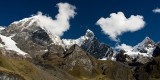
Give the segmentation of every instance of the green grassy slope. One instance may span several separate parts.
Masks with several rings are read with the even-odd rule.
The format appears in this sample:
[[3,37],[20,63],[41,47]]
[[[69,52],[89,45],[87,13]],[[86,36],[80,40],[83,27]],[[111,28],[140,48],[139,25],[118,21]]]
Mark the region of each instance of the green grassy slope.
[[14,59],[1,55],[0,56],[0,72],[7,73],[20,76],[21,77],[26,80],[57,80],[59,79],[55,77],[36,67],[35,65],[25,60],[19,59]]

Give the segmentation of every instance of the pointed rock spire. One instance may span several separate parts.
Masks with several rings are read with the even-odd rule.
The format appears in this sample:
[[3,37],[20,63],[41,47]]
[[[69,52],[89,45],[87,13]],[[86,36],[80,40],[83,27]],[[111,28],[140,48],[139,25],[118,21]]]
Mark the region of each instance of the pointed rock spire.
[[93,32],[89,29],[87,30],[85,35],[88,37],[94,37],[95,36]]

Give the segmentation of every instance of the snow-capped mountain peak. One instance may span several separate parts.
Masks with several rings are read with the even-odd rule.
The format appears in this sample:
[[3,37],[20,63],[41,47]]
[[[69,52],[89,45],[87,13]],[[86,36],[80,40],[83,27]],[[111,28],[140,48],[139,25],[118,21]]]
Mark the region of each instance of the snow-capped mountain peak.
[[86,32],[85,36],[88,37],[93,38],[95,36],[93,32],[92,32],[89,28]]
[[[52,19],[52,17],[45,15],[42,14],[42,12],[38,12],[38,14],[34,15],[30,16],[32,17],[21,19],[23,20],[16,21],[11,24],[12,25],[17,25],[18,27],[22,27],[22,30],[29,27],[39,27],[46,31],[46,32],[51,34],[53,35],[62,36],[64,32],[68,30],[70,27],[69,20],[74,17],[75,12],[73,10],[73,15],[62,15],[62,14],[60,15],[64,17],[59,17],[59,13],[56,17],[55,15],[55,19]],[[66,8],[66,12],[67,10],[69,8]]]
[[[55,24],[51,24],[49,23],[54,23],[51,17],[48,17],[41,14],[42,15],[37,15],[27,18],[21,19],[23,20],[13,22],[9,27],[12,27],[7,29],[9,30],[6,30],[6,32],[10,32],[15,34],[23,32],[28,32],[35,33],[42,29],[46,34],[47,32],[47,34],[52,41],[53,43],[51,44],[59,45],[63,47],[65,48],[63,49],[69,49],[72,45],[76,44],[80,46],[86,42],[87,40],[87,42],[93,40],[94,36],[95,37],[94,33],[90,30],[89,29],[87,30],[86,31],[85,35],[80,37],[81,38],[73,39],[60,39],[62,38],[58,35],[56,35],[57,32],[55,31],[60,31],[56,29],[56,27],[52,26]],[[57,27],[60,26],[62,25],[56,25]],[[54,32],[53,30],[54,28]],[[15,32],[12,32],[13,31]]]
[[[43,18],[43,17],[46,18],[47,18],[47,17],[36,15],[28,18],[25,18],[21,20],[13,22],[11,25],[15,25],[20,28],[21,28],[21,31],[25,29],[29,28],[33,27],[31,28],[35,27],[39,27],[48,32],[48,33],[52,33],[53,32],[49,30],[52,30],[50,28],[52,27],[51,24],[48,24],[49,22],[46,22]],[[47,21],[49,20],[50,21],[50,19],[49,17]]]
[[[135,46],[133,47],[128,45],[122,44],[122,45],[117,47],[120,51],[117,52],[120,54],[117,54],[117,59],[123,60],[121,59],[124,58],[124,60],[125,60],[130,63],[130,62],[132,63],[133,61],[133,63],[137,62],[140,63],[144,63],[142,64],[146,63],[152,58],[154,50],[156,47],[155,42],[151,39],[148,37],[146,37],[143,41],[139,43]],[[124,48],[126,49],[123,49]]]
[[[156,47],[155,42],[151,39],[148,37],[146,37],[143,41],[139,43],[135,46],[130,48],[131,49],[126,50],[126,49],[119,51],[119,54],[117,55],[117,59],[120,60],[124,61],[121,59],[123,57],[124,60],[129,63],[138,63],[136,62],[144,64],[150,61],[153,56],[153,53]],[[131,46],[125,45],[126,46],[130,47]]]
[[126,60],[130,62],[133,62],[131,61],[136,60],[136,62],[144,63],[148,62],[144,60],[148,60],[149,61],[153,54],[153,52],[156,46],[155,47],[155,42],[151,39],[148,37],[146,37],[143,41],[137,44],[136,46],[132,47],[132,49],[128,50],[124,50],[124,52],[123,53],[129,57],[126,57]]
[[146,37],[143,41],[138,44],[139,45],[134,46],[133,51],[137,51],[138,49],[138,51],[147,53],[149,50],[155,48],[155,42],[151,39],[148,37]]
[[80,37],[81,38],[75,39],[62,39],[62,43],[67,47],[65,48],[70,48],[72,45],[77,44],[79,46],[80,46],[86,42],[87,40],[87,42],[93,40],[94,36],[94,33],[90,30],[89,29],[87,30],[85,35]]
[[155,42],[151,39],[148,37],[147,37],[139,44],[143,45],[143,43],[145,47],[148,47],[155,44]]

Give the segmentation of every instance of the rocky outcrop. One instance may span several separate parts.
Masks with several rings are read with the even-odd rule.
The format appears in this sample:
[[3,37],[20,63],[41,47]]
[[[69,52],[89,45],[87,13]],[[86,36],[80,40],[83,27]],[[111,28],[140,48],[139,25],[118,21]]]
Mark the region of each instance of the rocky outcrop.
[[117,52],[116,59],[116,61],[129,64],[133,62],[132,61],[133,59],[126,54],[123,54],[126,52],[124,50],[120,50],[118,54]]
[[106,57],[110,60],[113,55],[113,51],[112,48],[111,48],[107,45],[103,43],[101,43],[94,37],[92,41],[85,41],[85,42],[81,47],[91,55],[98,59],[101,59]]
[[143,65],[136,67],[134,77],[135,75],[136,80],[159,80],[160,78],[160,57],[157,57],[155,58],[151,61],[147,63],[144,65]]
[[3,72],[0,72],[0,80],[26,80],[24,78],[16,74],[7,73]]
[[156,45],[156,47],[153,52],[153,57],[155,57],[160,56],[160,43],[159,41]]
[[64,69],[62,70],[67,70],[67,72],[68,72],[75,76],[80,77],[78,76],[83,76],[92,77],[94,73],[95,73],[93,69],[94,69],[94,63],[90,58],[88,55],[90,54],[87,53],[77,45],[73,45],[66,53],[64,57],[63,65],[60,66],[60,68]]
[[[54,51],[49,51],[48,53],[43,55],[42,58],[40,65],[41,64],[51,66],[53,67],[56,66],[65,71],[78,78],[87,77],[85,78],[90,78],[97,75],[94,74],[96,74],[95,69],[96,62],[91,59],[95,59],[92,57],[91,57],[89,53],[85,52],[82,48],[75,44],[76,45],[71,46],[71,48],[66,51],[63,51],[63,49],[59,48],[60,49],[56,51],[52,50]],[[54,49],[56,49],[55,47]]]

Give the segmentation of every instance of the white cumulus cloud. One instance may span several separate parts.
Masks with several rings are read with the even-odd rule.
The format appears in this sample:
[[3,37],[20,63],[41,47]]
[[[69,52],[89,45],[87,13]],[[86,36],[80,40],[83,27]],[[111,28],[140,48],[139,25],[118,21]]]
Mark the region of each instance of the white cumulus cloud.
[[156,8],[156,9],[151,10],[155,13],[160,13],[160,8]]
[[44,28],[46,28],[44,29],[50,32],[50,33],[54,35],[61,36],[63,35],[65,31],[69,30],[70,26],[69,21],[72,17],[73,19],[76,14],[75,10],[76,8],[76,7],[68,3],[58,3],[57,6],[59,10],[58,11],[59,13],[54,17],[57,19],[53,20],[50,16],[43,15],[42,12],[38,12],[38,13],[37,15],[33,15],[33,18],[37,19],[39,22],[38,24]]
[[132,46],[124,44],[123,44],[116,46],[115,49],[126,50],[132,50],[134,48]]
[[98,20],[96,24],[100,26],[102,30],[105,34],[109,35],[109,36],[112,40],[116,41],[118,40],[117,37],[118,36],[125,32],[130,32],[128,31],[133,32],[139,30],[143,28],[145,24],[145,21],[143,20],[143,16],[138,15],[134,16],[136,15],[132,15],[128,18],[126,18],[123,12],[120,12],[116,13],[112,13],[109,15],[111,16],[106,18],[102,17]]

